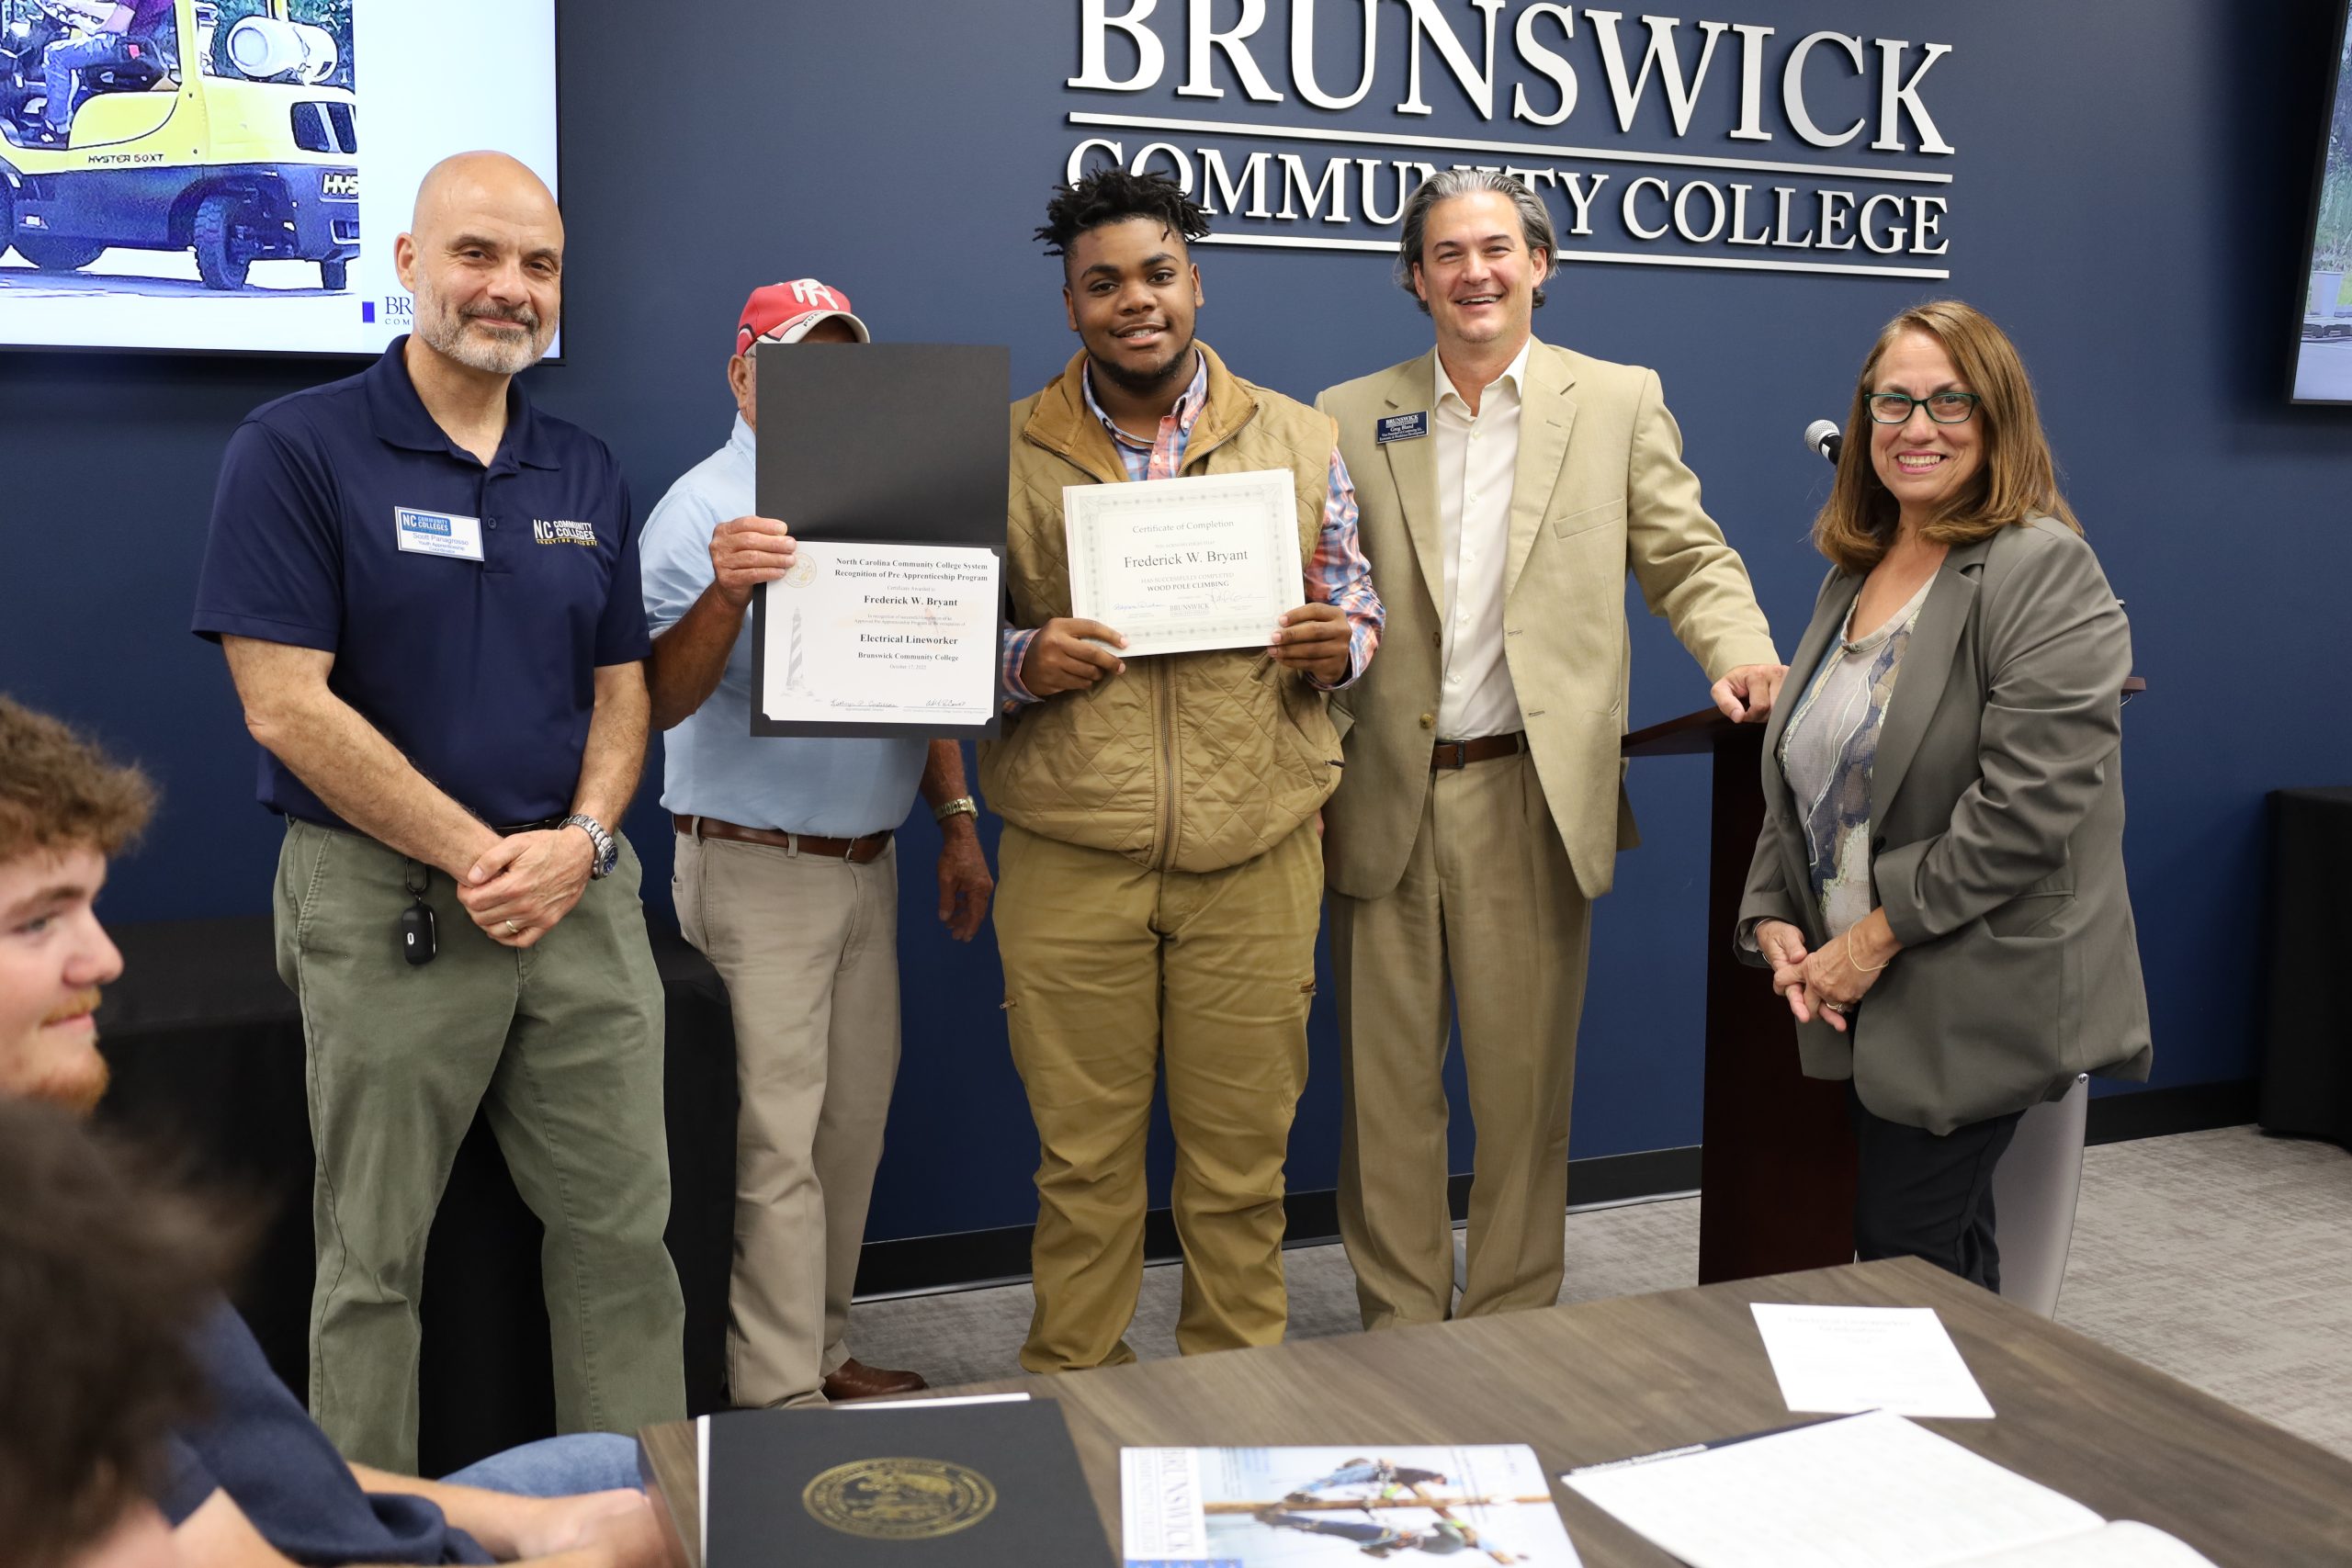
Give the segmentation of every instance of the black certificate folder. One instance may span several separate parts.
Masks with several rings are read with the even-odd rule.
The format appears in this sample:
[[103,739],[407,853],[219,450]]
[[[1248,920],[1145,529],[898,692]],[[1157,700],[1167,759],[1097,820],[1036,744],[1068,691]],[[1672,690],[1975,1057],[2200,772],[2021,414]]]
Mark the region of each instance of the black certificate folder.
[[[1000,582],[1007,534],[1009,350],[1001,345],[869,344],[773,345],[757,353],[756,502],[760,514],[784,520],[797,538],[827,544],[981,548],[996,556]],[[916,716],[882,721],[789,721],[768,716],[769,638],[787,636],[767,591],[753,597],[752,732],[761,735],[992,735],[998,728],[993,700],[986,720],[943,721]]]
[[896,1568],[909,1564],[989,1568],[1104,1567],[1114,1560],[1057,1403],[1037,1401],[928,1408],[918,1404],[858,1410],[798,1409],[734,1413],[708,1418],[705,1568]]

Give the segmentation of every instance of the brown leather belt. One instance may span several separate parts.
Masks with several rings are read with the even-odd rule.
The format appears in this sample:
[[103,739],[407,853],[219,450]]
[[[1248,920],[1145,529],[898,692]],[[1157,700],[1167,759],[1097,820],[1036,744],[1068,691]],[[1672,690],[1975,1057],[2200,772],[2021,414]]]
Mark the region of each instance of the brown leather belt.
[[890,843],[890,829],[854,839],[841,839],[747,827],[711,818],[673,814],[675,830],[689,837],[744,842],[793,850],[800,853],[864,864],[876,859]]
[[1521,753],[1527,750],[1525,732],[1512,732],[1509,734],[1462,740],[1441,740],[1434,743],[1431,769],[1460,769],[1470,763]]

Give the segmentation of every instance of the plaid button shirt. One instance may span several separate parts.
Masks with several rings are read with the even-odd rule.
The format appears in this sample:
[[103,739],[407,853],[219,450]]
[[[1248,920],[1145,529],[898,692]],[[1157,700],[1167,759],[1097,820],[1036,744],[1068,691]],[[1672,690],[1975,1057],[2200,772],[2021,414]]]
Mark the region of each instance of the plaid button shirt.
[[[1359,543],[1357,502],[1342,457],[1335,446],[1329,457],[1326,502],[1316,549],[1302,571],[1306,602],[1331,604],[1341,610],[1349,624],[1349,668],[1342,680],[1327,684],[1309,676],[1310,682],[1324,690],[1342,690],[1362,676],[1379,643],[1385,615]],[[1205,404],[1206,362],[1196,355],[1196,373],[1171,412],[1161,418],[1156,438],[1147,443],[1120,429],[1094,399],[1090,366],[1082,369],[1082,389],[1087,406],[1107,430],[1132,481],[1171,479],[1181,474],[1193,426]],[[1038,628],[1009,629],[1004,637],[1001,679],[1005,695],[1017,705],[1040,701],[1019,682],[1019,671]]]

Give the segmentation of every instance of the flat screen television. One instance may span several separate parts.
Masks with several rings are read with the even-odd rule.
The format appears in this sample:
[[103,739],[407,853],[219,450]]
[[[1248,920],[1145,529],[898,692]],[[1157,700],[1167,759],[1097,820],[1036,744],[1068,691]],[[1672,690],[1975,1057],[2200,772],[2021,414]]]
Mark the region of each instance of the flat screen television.
[[374,355],[409,326],[412,301],[399,285],[391,255],[423,172],[447,153],[481,147],[508,151],[557,186],[554,0],[0,0],[0,346],[344,355]]
[[2346,0],[2337,28],[2332,59],[2334,68],[2314,178],[2309,247],[2303,252],[2299,335],[2293,363],[2290,397],[2297,403],[2352,404],[2352,34],[2346,29],[2352,17],[2352,0]]

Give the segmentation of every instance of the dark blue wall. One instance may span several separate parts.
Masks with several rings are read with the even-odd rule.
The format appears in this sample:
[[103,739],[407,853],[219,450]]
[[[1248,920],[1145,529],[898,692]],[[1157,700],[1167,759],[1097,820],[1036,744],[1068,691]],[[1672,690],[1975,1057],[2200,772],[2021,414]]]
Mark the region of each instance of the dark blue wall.
[[[2264,791],[2352,778],[2335,708],[2352,428],[2340,411],[2288,409],[2281,390],[2332,0],[2248,6],[2219,0],[1910,8],[1811,0],[1718,9],[1729,20],[1950,41],[1928,96],[1954,155],[1949,286],[2005,322],[2035,370],[2070,493],[2132,614],[2149,695],[2127,716],[2132,872],[2158,1034],[2157,1084],[2199,1084],[2253,1073]],[[1175,57],[1158,91],[1119,98],[1064,90],[1078,67],[1077,0],[802,8],[747,6],[695,35],[651,29],[643,6],[566,0],[560,51],[570,278],[565,365],[533,373],[532,395],[606,436],[633,474],[640,507],[726,434],[731,315],[750,284],[813,273],[843,287],[884,337],[1012,344],[1017,389],[1039,385],[1069,352],[1054,264],[1027,237],[1073,143],[1069,109],[1314,123],[1311,108],[1177,98],[1179,0],[1154,19]],[[220,659],[184,630],[220,447],[243,409],[346,367],[313,362],[0,355],[0,686],[89,725],[161,777],[167,806],[144,851],[118,868],[107,911],[119,921],[265,910],[277,830],[251,801],[252,762]],[[1802,625],[1821,570],[1804,536],[1828,473],[1794,438],[1807,418],[1839,414],[1874,327],[1930,285],[1581,264],[1563,272],[1537,330],[1587,352],[1657,367],[1714,512],[1746,556],[1783,648]],[[1589,1156],[1695,1143],[1703,904],[1704,764],[1645,762],[1634,781],[1645,836],[1597,921],[1573,1152]],[[1003,1047],[993,951],[946,943],[930,917],[928,827],[907,834],[907,1061],[872,1233],[878,1238],[1026,1222],[1034,1142]],[[1204,333],[1250,376],[1299,396],[1425,348],[1427,328],[1374,257],[1204,248]],[[1537,141],[1532,127],[1479,123],[1439,73],[1429,122],[1400,123],[1402,8],[1390,4],[1382,86],[1340,125]],[[1632,721],[1645,724],[1699,705],[1702,682],[1660,626],[1636,626]],[[1295,1187],[1331,1184],[1336,1082],[1327,1008],[1293,1153]],[[1656,104],[1621,143],[1578,11],[1583,107],[1551,139],[1585,146],[1670,144]],[[1724,142],[1729,114],[1704,106],[1684,152],[1799,158],[1802,147]],[[667,869],[665,830],[642,801],[630,825],[657,877]],[[1333,30],[1326,76],[1353,75],[1351,39]],[[1351,28],[1353,6],[1325,3],[1326,30]],[[1265,38],[1286,37],[1288,7],[1276,0]]]

